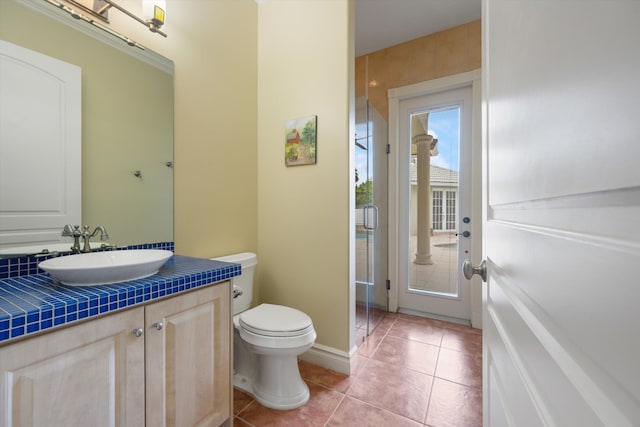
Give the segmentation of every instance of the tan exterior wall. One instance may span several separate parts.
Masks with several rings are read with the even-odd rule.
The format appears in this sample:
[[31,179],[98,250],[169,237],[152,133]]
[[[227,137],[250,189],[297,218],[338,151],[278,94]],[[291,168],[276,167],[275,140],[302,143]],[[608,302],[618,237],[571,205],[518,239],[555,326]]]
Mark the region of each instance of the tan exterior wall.
[[364,96],[368,89],[368,99],[384,118],[388,120],[388,105],[387,90],[408,85],[478,69],[481,67],[481,25],[479,20],[381,50],[356,58],[356,96]]

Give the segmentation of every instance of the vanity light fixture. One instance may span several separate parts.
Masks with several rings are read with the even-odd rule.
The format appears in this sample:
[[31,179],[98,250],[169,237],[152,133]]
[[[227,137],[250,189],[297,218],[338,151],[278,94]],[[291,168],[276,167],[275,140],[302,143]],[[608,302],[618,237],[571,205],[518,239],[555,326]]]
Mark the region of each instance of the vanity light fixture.
[[65,4],[54,0],[45,0],[43,1],[65,12],[75,19],[85,22],[115,37],[120,39],[132,47],[136,47],[142,50],[146,50],[143,46],[126,36],[113,30],[109,27],[104,25],[93,18],[93,16],[99,16],[101,20],[106,20],[108,23],[107,14],[98,15],[99,9],[94,11],[88,10],[92,15],[85,15],[71,8]]
[[143,1],[143,9],[147,4],[151,3],[153,7],[153,11],[147,20],[141,18],[111,0],[102,0],[103,3],[107,3],[98,11],[101,14],[112,7],[120,11],[135,20],[148,27],[151,32],[157,33],[165,37],[168,35],[159,29],[165,23],[165,9],[159,6],[160,0],[156,0],[151,2],[147,1]]
[[155,32],[164,24],[165,20],[166,0],[142,0],[143,18],[147,23],[149,27],[150,31]]

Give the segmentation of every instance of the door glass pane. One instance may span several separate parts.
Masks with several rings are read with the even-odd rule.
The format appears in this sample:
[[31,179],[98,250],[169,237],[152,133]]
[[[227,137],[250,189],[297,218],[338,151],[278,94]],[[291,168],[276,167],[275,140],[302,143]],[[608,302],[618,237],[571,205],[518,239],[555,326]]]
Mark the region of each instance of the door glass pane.
[[443,212],[442,195],[442,191],[433,191],[432,194],[433,200],[432,198],[433,210],[433,224],[432,226],[433,230],[442,230]]
[[457,201],[456,196],[457,192],[453,191],[447,191],[446,193],[447,197],[446,202],[446,230],[456,230],[456,209]]
[[[427,131],[425,135],[419,136],[420,128],[412,127],[411,172],[411,201],[410,224],[409,291],[419,293],[433,293],[454,297],[458,296],[458,243],[457,239],[458,219],[458,194],[460,118],[460,108],[456,106],[436,110],[415,112],[410,116],[413,124],[415,115],[422,120]],[[421,200],[422,196],[429,200]]]
[[387,310],[388,302],[388,294],[386,286],[387,270],[387,204],[388,168],[386,152],[387,138],[387,123],[365,98],[357,98],[356,103],[356,136],[355,140],[356,179],[355,188],[356,210],[355,214],[356,232],[356,323],[358,339],[371,333]]

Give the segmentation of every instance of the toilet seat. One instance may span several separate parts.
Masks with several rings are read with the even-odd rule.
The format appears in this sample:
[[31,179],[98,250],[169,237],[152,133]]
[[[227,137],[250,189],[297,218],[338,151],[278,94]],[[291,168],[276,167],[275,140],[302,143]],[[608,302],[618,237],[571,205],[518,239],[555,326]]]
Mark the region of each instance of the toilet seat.
[[311,318],[304,313],[296,309],[284,306],[269,304],[262,304],[254,308],[246,311],[239,315],[239,324],[241,328],[254,334],[270,337],[296,337],[307,334],[313,330],[313,326]]

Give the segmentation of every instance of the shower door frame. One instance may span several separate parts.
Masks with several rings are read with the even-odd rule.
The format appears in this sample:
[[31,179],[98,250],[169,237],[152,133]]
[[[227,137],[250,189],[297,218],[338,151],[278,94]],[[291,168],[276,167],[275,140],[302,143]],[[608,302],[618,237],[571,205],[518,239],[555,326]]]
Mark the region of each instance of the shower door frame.
[[[364,294],[366,314],[366,329],[365,336],[370,335],[381,318],[383,312],[387,312],[389,306],[388,285],[388,191],[388,125],[371,104],[369,100],[364,97],[366,131],[365,135],[356,135],[356,150],[361,149],[367,152],[367,171],[363,182],[367,182],[371,178],[373,190],[367,204],[363,208],[363,225],[367,234],[367,264],[366,268],[367,272],[365,280],[360,280],[356,277],[356,288],[363,287],[364,292],[356,292],[356,302],[360,301],[358,295]],[[373,309],[377,309],[377,317],[372,316]],[[378,115],[376,120],[371,111]],[[362,140],[367,140],[363,145]],[[360,184],[360,179],[356,185]]]

